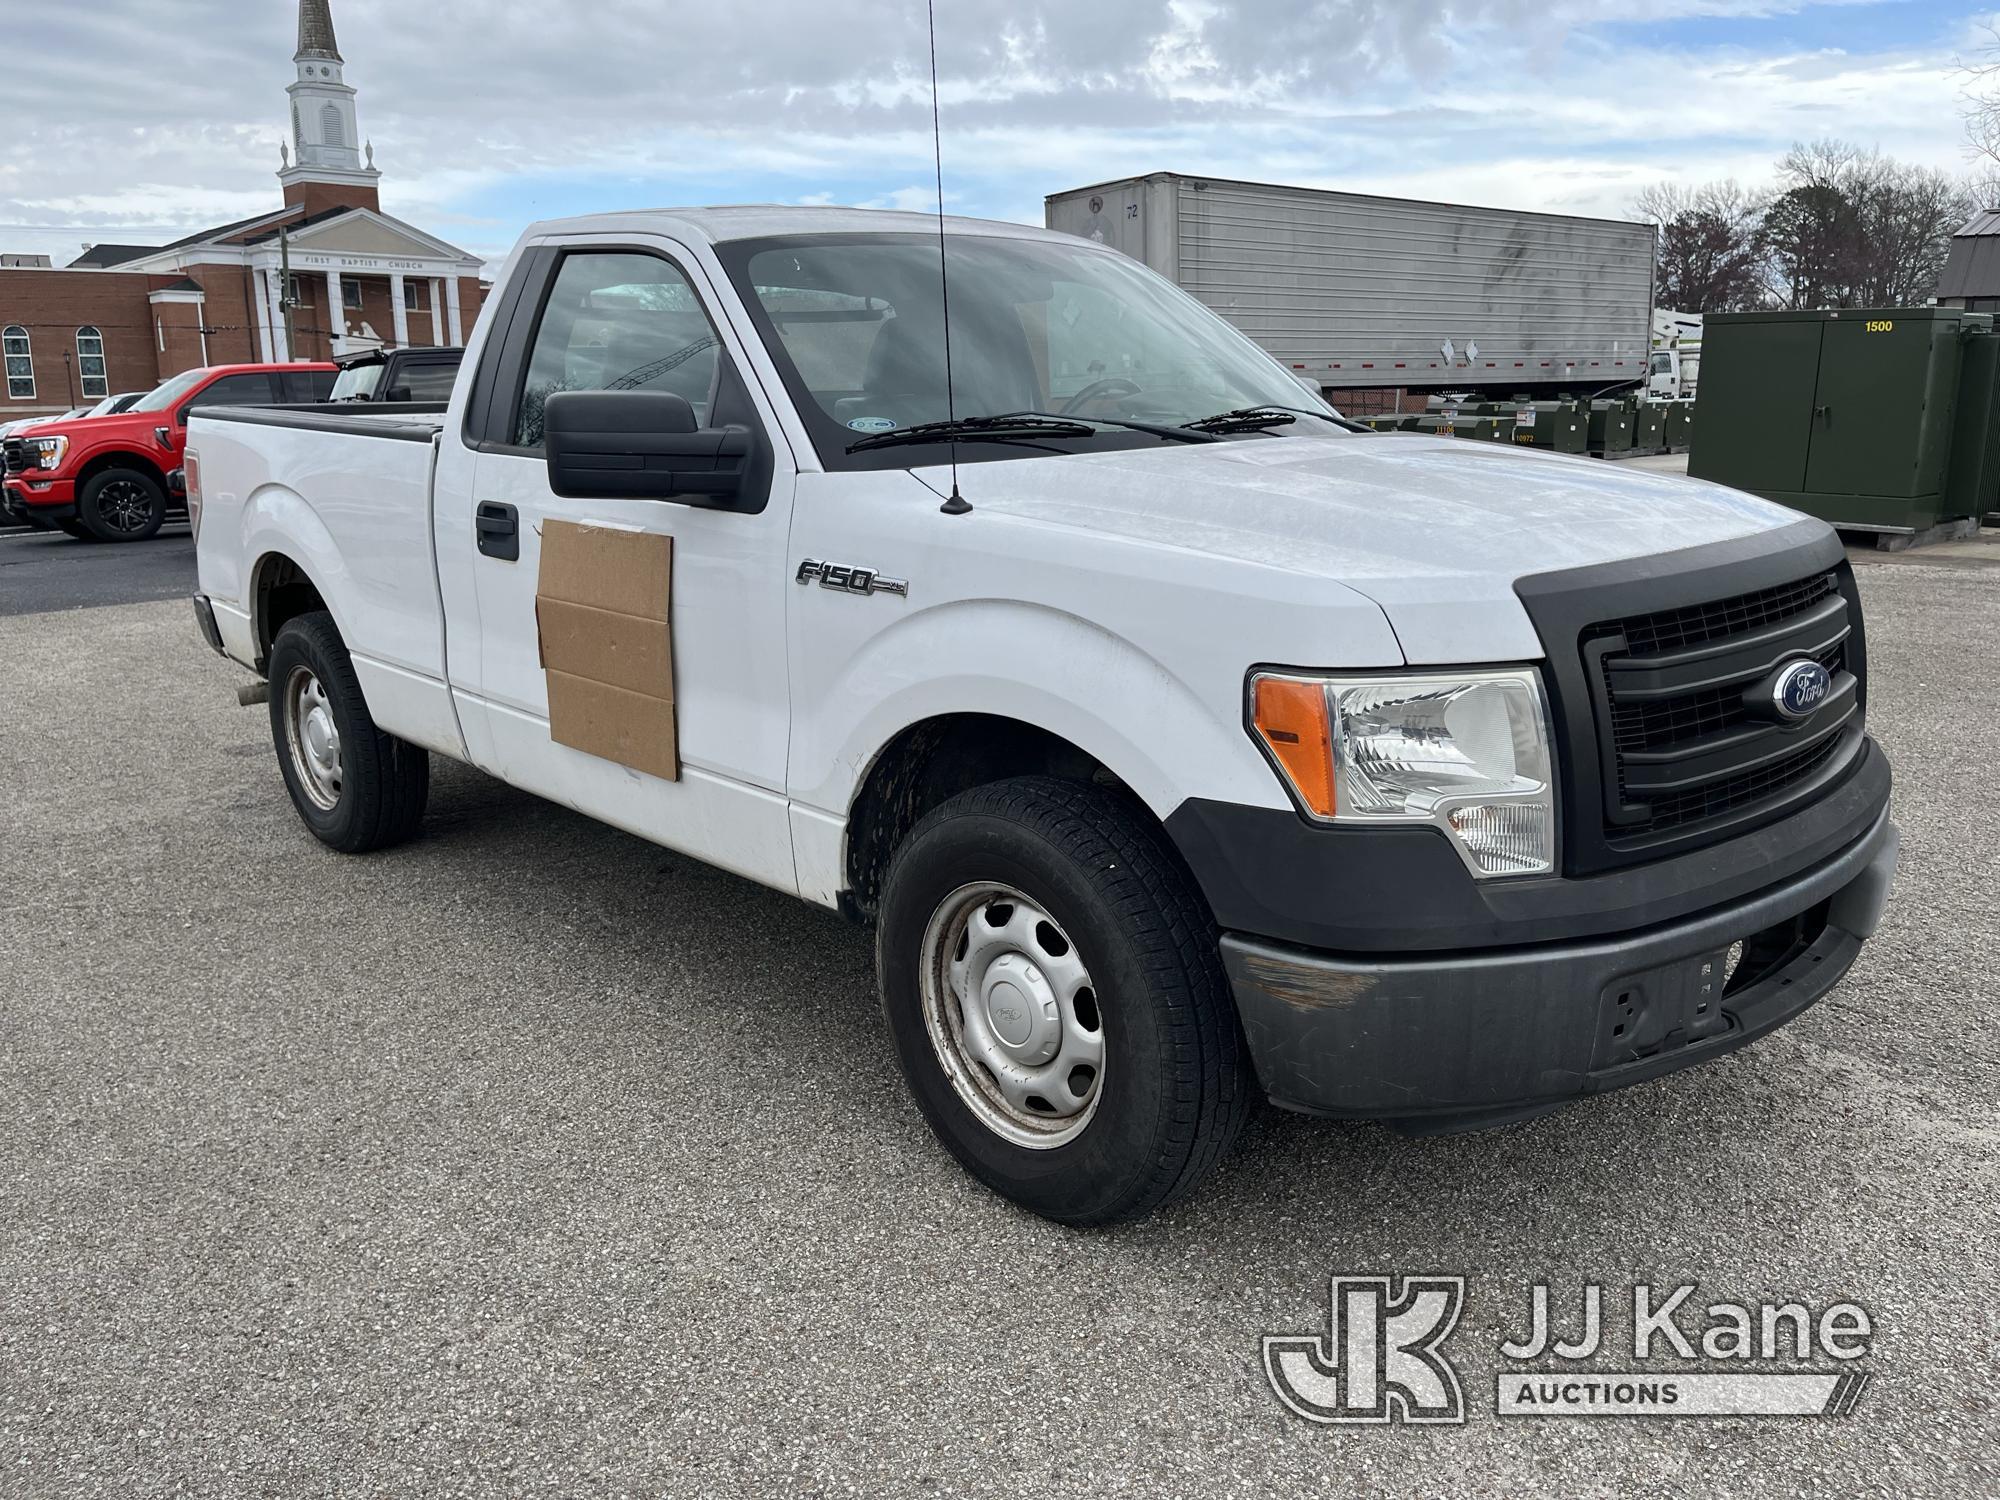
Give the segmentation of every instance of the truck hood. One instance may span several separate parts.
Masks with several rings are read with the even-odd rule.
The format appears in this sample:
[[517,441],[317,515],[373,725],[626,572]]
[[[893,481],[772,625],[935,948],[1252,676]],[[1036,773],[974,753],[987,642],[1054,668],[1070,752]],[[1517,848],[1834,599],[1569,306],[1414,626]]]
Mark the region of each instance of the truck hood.
[[[68,436],[74,441],[97,441],[105,439],[127,442],[149,448],[156,447],[155,427],[173,425],[173,412],[159,413],[120,413],[91,418],[51,418],[33,427],[34,436]],[[18,435],[25,435],[29,429],[23,429]]]
[[[1173,547],[1276,570],[1320,576],[1372,598],[1384,611],[1412,665],[1468,660],[1532,660],[1543,650],[1512,587],[1523,576],[1683,550],[1796,524],[1799,514],[1723,486],[1583,459],[1468,440],[1386,434],[1240,441],[964,465],[960,491],[981,512],[1144,544]],[[931,469],[918,477],[948,493],[949,472]]]

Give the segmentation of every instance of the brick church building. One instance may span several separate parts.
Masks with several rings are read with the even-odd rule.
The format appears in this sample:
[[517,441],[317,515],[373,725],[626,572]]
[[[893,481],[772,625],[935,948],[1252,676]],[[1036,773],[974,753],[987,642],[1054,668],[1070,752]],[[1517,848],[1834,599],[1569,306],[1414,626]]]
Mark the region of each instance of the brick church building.
[[0,256],[0,353],[5,353],[0,422],[87,405],[107,394],[148,389],[183,370],[213,364],[327,357],[374,347],[462,344],[482,302],[479,259],[381,210],[373,149],[358,133],[354,88],[347,84],[327,0],[301,0],[289,144],[282,147],[281,202],[267,214],[201,231],[165,246],[97,244],[62,269],[33,264],[35,257]]

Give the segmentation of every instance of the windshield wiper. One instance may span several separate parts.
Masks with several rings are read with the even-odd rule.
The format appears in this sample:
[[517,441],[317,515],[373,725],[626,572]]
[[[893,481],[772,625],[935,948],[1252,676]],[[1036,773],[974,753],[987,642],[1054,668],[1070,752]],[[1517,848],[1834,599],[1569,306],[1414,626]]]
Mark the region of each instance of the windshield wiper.
[[848,454],[875,448],[907,444],[961,441],[1004,441],[1033,438],[1086,438],[1095,435],[1095,429],[1078,420],[1032,414],[969,417],[952,420],[928,422],[872,435],[847,445]]
[[1261,404],[1216,414],[1185,424],[1189,429],[1213,434],[1260,431],[1276,426],[1293,425],[1299,416],[1309,416],[1350,431],[1359,432],[1372,430],[1328,412],[1270,404]]
[[1057,414],[1033,412],[1008,413],[1008,417],[1029,418],[1040,418],[1067,423],[1080,422],[1127,429],[1172,440],[1186,442],[1203,442],[1220,440],[1194,423],[1179,426],[1138,421],[1087,416],[1065,416]]

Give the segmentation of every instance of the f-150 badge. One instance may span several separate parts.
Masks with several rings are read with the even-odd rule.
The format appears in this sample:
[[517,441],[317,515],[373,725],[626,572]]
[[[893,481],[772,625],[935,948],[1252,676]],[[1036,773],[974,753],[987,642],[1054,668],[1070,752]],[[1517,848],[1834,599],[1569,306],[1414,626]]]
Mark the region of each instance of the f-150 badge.
[[800,563],[795,581],[803,586],[817,580],[821,587],[834,591],[865,596],[880,593],[908,597],[909,587],[907,580],[885,577],[871,569],[840,565],[810,558]]

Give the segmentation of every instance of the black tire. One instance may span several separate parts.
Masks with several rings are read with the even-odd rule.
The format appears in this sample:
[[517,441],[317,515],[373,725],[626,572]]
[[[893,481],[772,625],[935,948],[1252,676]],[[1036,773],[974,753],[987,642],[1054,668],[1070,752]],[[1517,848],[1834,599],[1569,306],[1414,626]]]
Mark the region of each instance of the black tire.
[[[884,884],[878,935],[878,966],[883,1000],[900,1064],[919,1107],[941,1141],[973,1176],[1002,1196],[1051,1220],[1085,1227],[1140,1219],[1194,1190],[1225,1154],[1248,1115],[1255,1088],[1220,954],[1214,918],[1160,830],[1142,808],[1103,788],[1033,776],[963,792],[922,819],[896,851]],[[926,1018],[925,933],[972,886],[1007,886],[1044,909],[1087,968],[1101,1025],[1103,1063],[1095,1105],[1075,1135],[1053,1146],[1019,1145],[983,1120],[952,1080]]]
[[[427,751],[379,730],[370,716],[352,662],[330,614],[316,611],[289,620],[278,632],[269,659],[269,711],[274,743],[289,794],[302,820],[323,843],[344,853],[357,854],[387,848],[411,838],[421,822],[428,796],[429,760]],[[317,789],[308,766],[307,724],[302,721],[300,750],[293,750],[292,723],[306,678],[317,685],[339,742],[328,758],[337,769],[337,787]]]
[[162,487],[146,474],[130,469],[107,469],[86,481],[79,496],[79,520],[96,539],[109,542],[144,541],[156,535],[165,519],[166,497]]

